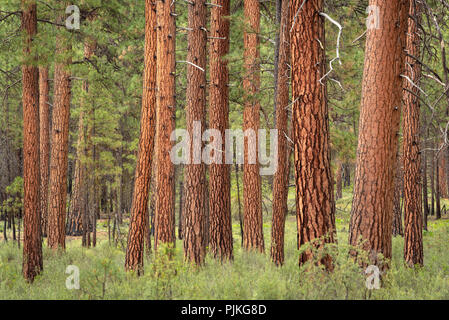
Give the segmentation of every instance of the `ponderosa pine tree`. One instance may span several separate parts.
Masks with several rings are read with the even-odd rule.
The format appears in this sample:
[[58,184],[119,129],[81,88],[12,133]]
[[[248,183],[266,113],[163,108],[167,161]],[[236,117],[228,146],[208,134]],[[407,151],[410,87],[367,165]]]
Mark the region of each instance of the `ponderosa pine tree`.
[[[88,125],[85,123],[89,120],[86,113],[87,108],[85,99],[81,102],[78,126],[78,135],[76,147],[76,151],[75,168],[73,188],[69,211],[67,219],[67,235],[77,236],[82,235],[82,246],[88,247],[90,243],[88,239],[90,232],[87,205],[88,190],[87,185],[89,172],[88,171],[88,142],[86,133]],[[84,48],[84,59],[88,61],[91,59],[94,54],[96,45],[94,40],[88,37],[85,41]],[[87,98],[89,90],[89,84],[87,80],[83,80],[82,88]]]
[[[52,115],[50,159],[50,185],[48,221],[48,247],[54,249],[60,248],[65,249],[65,226],[67,194],[68,143],[71,89],[71,74],[70,70],[71,60],[71,45],[68,30],[64,27],[59,27],[57,31],[56,40],[56,49],[54,77],[54,106],[52,111]],[[64,21],[63,16],[59,16],[58,22]],[[68,3],[64,2],[64,9]]]
[[174,245],[175,241],[175,213],[174,209],[175,199],[175,178],[174,165],[171,160],[170,153],[173,145],[170,138],[172,133],[175,128],[175,79],[176,71],[175,48],[175,37],[176,29],[174,12],[175,6],[173,1],[167,0],[157,1],[156,7],[157,25],[157,74],[156,78],[157,90],[157,105],[156,112],[157,122],[156,145],[157,173],[156,186],[155,231],[155,248],[157,249],[160,243],[165,243],[169,245]]
[[[230,20],[226,17],[230,15],[230,0],[217,0],[218,6],[211,7],[211,16],[209,58],[210,72],[209,101],[209,128],[219,130],[221,134],[221,138],[225,136],[225,130],[229,128],[229,91],[228,87],[229,77],[228,62],[224,56],[229,53],[230,38]],[[225,163],[225,156],[223,152],[221,156],[221,163],[212,163],[209,167],[209,204],[210,216],[209,233],[210,237],[209,246],[212,256],[218,257],[222,260],[233,260],[233,246],[231,212],[230,181],[230,165]],[[223,140],[221,143],[220,150],[225,150],[225,145]]]
[[[416,85],[419,85],[421,74],[421,65],[411,57],[407,55],[405,75],[409,79],[404,79],[404,89],[403,134],[403,156],[404,178],[404,257],[406,264],[410,267],[423,264],[423,238],[422,231],[423,225],[421,199],[422,195],[421,181],[420,120],[420,108],[419,97],[420,93]],[[409,13],[406,50],[408,54],[416,57],[420,57],[420,50],[421,36],[419,28],[421,17],[421,5],[418,1],[410,0],[410,9]]]
[[40,159],[39,144],[39,73],[36,64],[37,58],[32,43],[33,39],[36,35],[37,31],[37,13],[36,2],[31,0],[22,0],[22,30],[24,31],[23,46],[23,51],[24,61],[22,67],[22,93],[23,115],[23,166],[24,188],[24,228],[23,267],[23,275],[27,281],[32,282],[36,275],[40,273],[43,267],[41,236],[40,193],[40,172],[39,163]]
[[374,24],[369,26],[366,36],[365,63],[362,86],[362,96],[359,126],[359,132],[353,202],[350,225],[349,243],[354,246],[359,246],[363,240],[362,248],[368,251],[372,264],[379,264],[378,254],[382,253],[385,258],[391,258],[392,240],[392,223],[394,179],[396,170],[398,143],[398,135],[400,118],[402,91],[402,79],[405,63],[405,36],[407,28],[408,0],[394,0],[390,1],[370,0],[369,5],[378,9],[378,17],[374,16],[373,20]]
[[50,149],[50,119],[49,96],[49,75],[48,66],[39,67],[39,108],[40,130],[40,195],[41,199],[40,203],[41,207],[41,231],[43,236],[47,237],[48,213],[48,203],[49,171]]
[[187,96],[186,115],[187,131],[189,134],[192,142],[188,151],[189,163],[185,165],[184,174],[184,228],[183,232],[184,244],[184,253],[185,259],[197,265],[203,265],[205,257],[205,220],[206,210],[204,198],[206,185],[205,166],[202,160],[201,147],[201,143],[196,146],[195,141],[200,141],[205,128],[206,102],[206,57],[207,35],[205,30],[207,23],[206,21],[207,9],[205,0],[194,0],[188,7],[188,46],[187,61],[191,63],[187,67]]
[[259,43],[260,21],[260,6],[258,0],[244,0],[245,31],[244,32],[244,61],[245,75],[243,80],[244,98],[243,127],[244,131],[252,130],[253,137],[251,140],[251,134],[244,138],[243,192],[244,208],[244,234],[243,245],[246,250],[256,250],[264,253],[263,221],[262,210],[261,180],[257,151],[258,139],[258,132],[260,125],[260,104],[258,96],[260,88],[260,62]]
[[128,241],[125,260],[125,268],[128,270],[134,270],[139,273],[143,272],[144,254],[145,228],[148,223],[148,205],[151,177],[155,136],[156,114],[156,39],[156,4],[154,0],[145,0],[145,42],[143,88],[139,145],[138,158],[135,176],[130,225],[128,235]]
[[271,259],[278,266],[284,264],[284,242],[285,220],[287,213],[288,181],[289,174],[288,169],[289,167],[287,163],[289,154],[287,137],[288,133],[288,112],[287,107],[289,103],[290,57],[290,0],[279,0],[281,3],[281,17],[279,33],[279,49],[276,97],[276,127],[278,131],[278,166],[274,177],[273,190],[273,198]]
[[[296,210],[298,233],[298,248],[307,243],[313,243],[314,247],[321,248],[326,243],[335,242],[336,231],[335,226],[335,207],[330,159],[328,110],[325,79],[321,79],[326,74],[325,63],[325,41],[324,17],[320,14],[323,10],[323,0],[304,1],[293,0],[291,10],[292,14],[301,11],[292,22],[291,39],[292,86],[293,116],[294,164],[296,176]],[[307,250],[300,256],[299,263],[302,264],[313,258],[313,250]],[[330,256],[325,256],[320,260],[328,270],[332,270],[332,262]]]

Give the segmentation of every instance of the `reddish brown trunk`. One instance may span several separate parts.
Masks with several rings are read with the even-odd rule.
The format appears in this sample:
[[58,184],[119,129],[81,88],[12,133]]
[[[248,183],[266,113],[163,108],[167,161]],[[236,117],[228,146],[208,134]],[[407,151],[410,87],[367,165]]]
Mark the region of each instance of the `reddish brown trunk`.
[[390,1],[370,0],[369,5],[379,8],[379,28],[368,28],[365,53],[365,64],[362,88],[362,96],[357,157],[357,166],[355,174],[354,195],[351,217],[349,241],[351,245],[356,246],[360,245],[360,241],[364,241],[362,247],[369,252],[372,264],[378,264],[377,254],[382,253],[385,258],[390,259],[392,247],[392,229],[394,185],[394,180],[396,168],[401,101],[402,95],[402,80],[400,76],[404,70],[404,50],[407,24],[408,0],[394,0]]
[[[206,210],[204,198],[206,185],[205,166],[201,158],[201,145],[195,147],[195,140],[202,136],[205,124],[206,92],[206,55],[207,35],[204,29],[206,26],[206,4],[205,0],[194,0],[193,4],[189,5],[188,16],[189,31],[188,34],[188,49],[187,60],[197,66],[187,65],[187,99],[186,116],[187,130],[192,140],[189,152],[190,163],[185,166],[184,175],[185,182],[184,221],[184,253],[185,259],[198,265],[203,265],[205,257],[205,218]],[[195,124],[202,127],[195,128]]]
[[[259,43],[258,35],[260,31],[260,10],[258,0],[244,0],[245,29],[244,36],[244,56],[245,76],[243,81],[244,97],[245,104],[243,118],[243,125],[244,131],[248,130],[252,130],[256,137],[253,142],[245,136],[244,143],[243,189],[244,211],[244,234],[243,245],[246,250],[256,250],[260,252],[264,252],[263,222],[262,210],[261,181],[257,151],[258,140],[257,137],[260,124],[260,103],[257,96],[260,89],[260,56],[258,47]],[[249,162],[249,158],[256,159],[254,164]]]
[[288,181],[288,167],[287,163],[289,154],[287,137],[288,133],[288,112],[287,107],[289,103],[289,87],[290,69],[289,71],[290,55],[289,33],[290,27],[289,18],[290,4],[289,0],[282,0],[280,29],[279,34],[279,50],[276,98],[276,127],[278,131],[278,167],[274,177],[273,190],[272,238],[271,253],[271,259],[278,266],[284,264],[284,242],[285,220],[287,213]]
[[155,137],[156,111],[156,5],[154,0],[145,0],[145,47],[144,64],[143,87],[139,146],[137,167],[136,168],[130,225],[128,235],[128,241],[125,260],[125,268],[128,270],[134,270],[139,273],[143,272],[145,228],[148,223],[148,204],[152,167],[153,153]]
[[[50,203],[48,215],[48,246],[53,249],[61,248],[65,250],[65,226],[67,191],[68,141],[69,128],[71,85],[70,74],[71,55],[70,54],[71,48],[70,39],[68,32],[65,28],[60,28],[56,37],[56,52],[54,88],[54,105],[52,113],[50,173],[50,193],[49,198]],[[58,19],[62,21],[62,16]]]
[[167,0],[156,2],[157,28],[157,55],[158,59],[157,68],[157,109],[156,113],[157,117],[157,138],[156,142],[157,174],[155,225],[155,248],[157,249],[160,243],[166,243],[173,246],[175,242],[175,238],[174,185],[175,181],[174,170],[174,166],[170,158],[170,152],[172,148],[172,144],[170,137],[175,127],[175,75],[176,71],[175,60],[175,34],[176,32],[174,12],[175,8],[174,2]]
[[25,34],[23,40],[23,54],[26,60],[22,66],[22,94],[23,116],[23,167],[24,189],[24,236],[23,259],[22,271],[24,276],[27,281],[32,282],[37,274],[39,274],[43,268],[41,236],[40,193],[40,179],[39,160],[40,156],[39,147],[39,76],[38,69],[35,65],[37,57],[32,47],[32,43],[37,31],[37,22],[36,5],[35,1],[22,0],[22,29]]
[[[405,90],[404,95],[403,130],[403,154],[404,176],[404,226],[405,230],[404,243],[404,260],[408,266],[423,265],[423,238],[422,231],[423,225],[421,199],[422,193],[421,183],[420,134],[420,117],[419,90],[408,81],[404,80],[404,86]],[[416,1],[410,0],[410,17],[408,21],[407,44],[407,50],[410,55],[416,56],[420,56],[420,31],[418,26],[421,20],[421,16],[420,4]],[[406,75],[410,78],[412,82],[419,85],[421,74],[421,66],[408,56],[406,59]]]
[[40,192],[41,202],[40,200],[41,208],[41,222],[42,236],[47,237],[48,207],[49,168],[50,152],[50,126],[49,95],[48,67],[39,67],[39,107],[40,129]]
[[[298,247],[311,242],[316,248],[322,248],[325,243],[335,242],[335,208],[329,146],[329,134],[328,111],[325,82],[320,83],[320,79],[325,75],[325,52],[323,48],[325,41],[324,18],[320,14],[323,10],[323,0],[306,1],[296,19],[291,35],[292,86],[293,112],[293,133],[295,148],[294,155],[296,179],[296,209],[298,233]],[[300,255],[299,263],[302,264],[313,258],[313,250],[307,250]],[[332,262],[330,256],[326,256],[320,260],[328,270],[332,270]],[[294,1],[291,9],[292,14],[298,11],[303,1]]]
[[[215,2],[222,7],[211,7],[211,36],[209,52],[210,70],[209,105],[209,128],[219,130],[221,134],[221,137],[225,137],[225,130],[229,128],[229,119],[228,84],[229,78],[228,63],[224,57],[229,51],[229,33],[230,23],[228,17],[230,14],[230,0],[220,0]],[[233,246],[231,212],[230,185],[230,166],[225,163],[224,154],[221,158],[221,163],[212,163],[209,167],[209,211],[210,215],[209,234],[210,235],[209,248],[214,257],[220,257],[221,260],[233,260]],[[222,141],[220,151],[225,149],[224,141]]]

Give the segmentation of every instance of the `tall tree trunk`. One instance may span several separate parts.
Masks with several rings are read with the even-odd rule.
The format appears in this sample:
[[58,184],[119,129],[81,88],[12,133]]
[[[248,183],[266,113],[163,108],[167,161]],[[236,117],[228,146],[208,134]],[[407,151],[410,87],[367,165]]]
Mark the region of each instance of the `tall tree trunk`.
[[47,235],[48,201],[49,174],[50,146],[50,121],[49,98],[49,81],[48,67],[39,67],[39,108],[40,130],[40,192],[41,202],[40,200],[41,208],[41,228],[42,234],[45,238]]
[[174,202],[174,185],[175,181],[174,170],[174,165],[170,158],[170,152],[172,148],[172,143],[170,139],[171,134],[175,128],[175,74],[176,70],[175,59],[175,36],[176,30],[174,13],[175,7],[174,2],[167,0],[156,2],[157,28],[157,55],[158,59],[157,68],[157,109],[156,113],[157,117],[156,151],[157,165],[157,193],[155,219],[155,248],[157,249],[161,242],[174,246],[175,241],[174,226],[175,221]]
[[[310,242],[316,247],[320,248],[326,243],[332,243],[336,241],[335,214],[335,206],[331,168],[329,144],[329,130],[326,82],[320,83],[320,79],[325,75],[325,51],[323,47],[325,43],[324,17],[319,14],[323,11],[323,0],[306,1],[297,17],[291,33],[292,89],[293,111],[294,155],[296,179],[296,210],[298,233],[298,247]],[[312,250],[307,250],[300,256],[299,263],[303,264],[314,256]],[[329,270],[333,269],[330,256],[326,256],[319,261]],[[295,0],[291,9],[293,14],[298,11],[303,1]]]
[[184,174],[185,183],[184,220],[184,253],[185,259],[198,265],[204,264],[205,254],[204,238],[205,236],[205,217],[206,211],[204,199],[206,183],[205,166],[202,161],[201,152],[201,143],[196,143],[202,135],[205,124],[206,102],[206,55],[207,35],[204,29],[207,25],[206,18],[207,9],[205,0],[195,0],[189,5],[188,12],[188,23],[189,27],[188,38],[188,47],[187,60],[197,66],[187,65],[187,95],[186,118],[187,130],[191,138],[191,142],[188,156],[189,162],[185,167]]
[[289,84],[290,72],[289,68],[290,60],[290,44],[289,37],[290,25],[289,21],[290,15],[290,0],[277,0],[282,3],[280,28],[279,31],[279,49],[276,95],[276,127],[278,131],[278,166],[274,177],[273,194],[273,203],[271,243],[271,259],[278,266],[283,265],[284,261],[284,243],[285,219],[288,210],[287,206],[288,188],[288,167],[287,163],[289,154],[287,137],[288,133],[288,112],[287,107],[289,103]]
[[[244,97],[244,104],[243,125],[244,131],[249,130],[255,135],[255,140],[245,136],[244,148],[243,185],[244,217],[244,236],[243,245],[246,250],[256,250],[264,253],[263,221],[262,210],[261,181],[257,151],[258,141],[257,137],[260,124],[260,104],[258,96],[260,88],[260,56],[259,49],[260,15],[259,0],[244,0],[244,13],[245,19],[244,42],[244,58],[245,76],[243,81]],[[251,159],[255,160],[253,163],[249,161]]]
[[[70,39],[68,32],[65,28],[60,28],[56,37],[56,54],[54,83],[55,87],[54,92],[54,107],[52,113],[50,175],[50,203],[48,217],[48,247],[54,249],[60,248],[65,249],[65,225],[67,194],[68,141],[69,129],[71,87],[70,73],[71,57],[70,53],[71,49]],[[63,21],[63,17],[59,16],[58,21]]]
[[354,246],[359,246],[363,240],[362,248],[368,252],[372,264],[379,264],[377,254],[382,253],[385,258],[390,259],[392,247],[392,232],[393,192],[397,158],[399,125],[402,93],[402,80],[400,76],[403,72],[405,55],[403,51],[405,44],[405,38],[407,27],[408,0],[395,0],[389,1],[369,0],[370,6],[376,6],[379,10],[379,21],[380,27],[371,26],[367,31],[364,72],[362,86],[362,97],[359,127],[359,133],[353,203],[351,215],[349,243]]
[[[229,76],[228,63],[225,56],[229,52],[230,38],[230,22],[228,17],[230,14],[230,0],[218,0],[216,3],[220,6],[211,7],[211,24],[210,29],[211,35],[209,51],[210,76],[209,97],[209,128],[219,130],[221,134],[221,137],[225,137],[225,130],[229,128],[229,92],[228,88]],[[233,254],[232,221],[231,212],[230,183],[230,165],[225,163],[224,152],[222,154],[220,163],[212,163],[209,167],[209,206],[210,222],[209,227],[210,243],[209,248],[213,257],[218,257],[222,260],[233,260]],[[225,145],[223,140],[218,150],[225,150]]]
[[130,225],[128,235],[128,241],[125,259],[125,268],[128,270],[136,270],[138,274],[143,273],[145,228],[148,223],[148,205],[151,177],[155,136],[156,114],[156,34],[156,4],[154,0],[145,0],[145,44],[143,89],[138,160],[135,176]]
[[[407,265],[411,267],[415,265],[423,265],[423,241],[422,228],[423,224],[421,199],[422,193],[421,183],[420,134],[420,112],[419,97],[420,93],[418,88],[407,80],[404,80],[404,89],[403,136],[404,196],[404,259]],[[410,7],[408,23],[407,42],[406,49],[409,55],[420,56],[420,31],[418,26],[421,20],[421,11],[420,4],[416,1],[410,0]],[[412,58],[407,56],[406,61],[406,74],[412,82],[419,85],[421,74],[421,65]]]
[[32,283],[35,277],[43,268],[41,236],[40,193],[40,172],[39,163],[40,159],[39,140],[39,74],[36,65],[36,58],[35,48],[32,47],[32,42],[37,32],[37,22],[36,1],[22,0],[22,30],[24,31],[23,46],[23,55],[26,58],[22,67],[22,94],[23,116],[23,167],[24,189],[24,237],[23,260],[22,270],[25,279]]

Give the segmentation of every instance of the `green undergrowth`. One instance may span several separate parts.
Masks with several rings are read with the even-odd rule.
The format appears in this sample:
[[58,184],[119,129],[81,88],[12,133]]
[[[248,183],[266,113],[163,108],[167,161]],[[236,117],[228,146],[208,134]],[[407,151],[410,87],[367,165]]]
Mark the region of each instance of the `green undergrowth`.
[[[269,260],[270,244],[270,222],[266,219],[264,226],[266,245],[266,255],[242,251],[238,221],[233,222],[235,260],[231,263],[221,263],[208,257],[204,267],[197,268],[184,263],[182,253],[182,242],[178,240],[174,249],[162,248],[157,255],[153,254],[145,259],[145,274],[141,276],[123,272],[124,252],[120,245],[116,247],[103,240],[94,248],[89,249],[81,248],[79,239],[68,241],[66,252],[53,252],[44,246],[44,270],[31,285],[24,281],[21,273],[22,253],[15,242],[0,243],[0,299],[449,299],[449,219],[429,220],[429,231],[424,232],[424,242],[425,264],[423,268],[410,269],[404,266],[402,257],[403,241],[401,236],[393,239],[393,256],[390,269],[382,277],[380,289],[374,290],[367,289],[364,271],[348,255],[347,236],[350,206],[350,195],[346,190],[337,204],[337,214],[338,246],[327,246],[327,252],[333,256],[334,271],[329,273],[312,263],[298,268],[298,254],[296,247],[296,222],[294,216],[288,216],[286,227],[285,253],[286,259],[284,266],[280,268],[274,266]],[[78,266],[80,273],[80,289],[66,289],[66,281],[70,274],[66,274],[66,269],[69,265]]]

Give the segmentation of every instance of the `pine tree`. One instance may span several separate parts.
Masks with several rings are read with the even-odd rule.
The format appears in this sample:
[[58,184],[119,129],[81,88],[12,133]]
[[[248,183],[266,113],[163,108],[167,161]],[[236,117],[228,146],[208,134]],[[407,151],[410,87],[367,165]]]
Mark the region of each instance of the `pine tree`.
[[290,0],[282,0],[281,17],[279,35],[279,51],[276,96],[276,127],[278,131],[278,167],[274,177],[273,190],[273,210],[271,259],[277,265],[282,265],[284,262],[284,242],[285,218],[287,214],[288,180],[289,175],[288,168],[289,155],[287,138],[288,130],[288,112],[287,107],[289,103],[289,84],[290,72],[289,68],[290,60],[290,44],[289,37],[290,25],[289,21],[290,17]]
[[[421,73],[421,65],[407,55],[405,75],[409,78],[404,80],[404,85],[405,89],[404,94],[403,129],[403,155],[404,177],[404,260],[408,266],[423,265],[423,238],[422,231],[423,225],[421,199],[422,193],[421,183],[420,134],[420,117],[419,90],[414,84],[419,84]],[[421,5],[418,1],[410,0],[410,7],[408,23],[407,40],[407,45],[406,49],[408,54],[416,57],[420,57],[420,33],[419,26],[421,19]]]
[[145,0],[145,45],[143,87],[141,117],[138,159],[135,176],[130,225],[128,235],[128,242],[125,260],[125,268],[128,270],[134,270],[140,273],[143,269],[145,227],[149,224],[148,215],[148,205],[151,177],[155,136],[156,114],[156,24],[156,4],[154,0]]
[[23,53],[25,60],[22,66],[22,80],[23,128],[23,156],[24,198],[24,236],[23,259],[23,275],[27,281],[32,282],[36,276],[42,271],[43,267],[41,237],[40,192],[40,175],[39,160],[40,156],[39,147],[39,94],[38,69],[36,65],[36,56],[32,47],[32,42],[37,32],[37,16],[36,1],[22,0],[22,29],[25,33],[23,41]]
[[[259,48],[260,16],[260,6],[258,0],[244,0],[245,29],[244,36],[244,58],[245,76],[243,82],[243,87],[245,94],[244,100],[243,125],[244,132],[251,129],[256,136],[253,140],[248,136],[245,137],[244,148],[244,157],[243,176],[244,186],[243,190],[244,206],[244,233],[243,246],[248,250],[256,250],[260,252],[264,252],[263,222],[262,209],[261,181],[257,151],[258,140],[257,137],[260,126],[260,104],[258,96],[260,88],[260,57]],[[255,159],[254,163],[249,162],[250,159]]]
[[[323,0],[306,1],[300,12],[292,23],[291,42],[292,82],[293,116],[292,123],[295,148],[294,153],[294,159],[296,178],[296,211],[298,231],[298,247],[310,242],[316,247],[321,248],[323,244],[335,242],[335,207],[330,159],[329,140],[328,106],[326,96],[326,85],[322,77],[326,74],[325,65],[325,51],[323,47],[325,42],[324,18],[320,14],[323,10]],[[312,258],[313,254],[312,250],[307,250],[300,256],[299,263],[301,264]],[[292,3],[291,13],[298,12],[303,1],[297,0]],[[332,262],[329,256],[325,256],[321,261],[327,269],[332,269]]]
[[377,255],[381,252],[386,259],[391,258],[392,242],[392,225],[394,178],[395,177],[398,145],[398,136],[401,106],[402,88],[402,80],[400,76],[403,72],[405,63],[403,49],[405,45],[405,35],[407,27],[408,0],[381,1],[375,0],[370,0],[369,5],[379,7],[379,29],[374,26],[369,28],[366,37],[365,62],[364,73],[362,85],[362,98],[360,115],[357,157],[357,166],[355,174],[354,195],[351,216],[349,241],[351,245],[358,246],[363,241],[363,249],[369,252],[371,262],[375,265],[379,263]]
[[[230,40],[230,20],[226,17],[230,15],[230,0],[217,0],[218,6],[211,7],[211,17],[209,57],[210,71],[209,102],[209,128],[219,130],[221,134],[221,138],[225,136],[225,130],[229,128],[229,91],[228,87],[229,77],[228,63],[225,56],[229,52]],[[209,227],[210,241],[209,248],[213,257],[220,257],[221,260],[233,260],[233,246],[231,212],[230,183],[230,165],[225,163],[225,156],[223,152],[220,158],[222,163],[212,163],[209,167],[209,199],[210,221]],[[220,150],[225,150],[225,145],[222,140]]]
[[189,5],[188,14],[188,23],[189,27],[188,36],[188,48],[187,61],[193,64],[187,66],[187,98],[186,115],[187,131],[191,138],[191,142],[189,153],[190,162],[185,166],[184,175],[185,182],[184,185],[185,190],[184,211],[184,255],[186,259],[198,265],[203,265],[205,257],[205,229],[206,207],[204,199],[206,185],[205,166],[202,160],[201,149],[201,145],[195,145],[195,141],[202,136],[205,126],[206,104],[206,55],[207,35],[205,31],[207,9],[205,0],[195,0]]
[[[56,37],[56,48],[54,84],[54,107],[52,111],[51,141],[50,178],[50,193],[49,197],[50,201],[48,216],[48,246],[53,249],[61,248],[65,250],[65,226],[67,195],[68,144],[71,90],[70,67],[72,58],[70,54],[71,50],[71,45],[67,29],[59,27]],[[63,21],[63,16],[59,16],[58,22]]]
[[175,35],[176,29],[174,11],[175,6],[173,2],[168,0],[157,1],[156,9],[157,21],[157,74],[156,78],[157,90],[157,104],[156,115],[157,119],[156,148],[157,167],[156,194],[157,192],[155,215],[155,247],[158,248],[160,242],[174,245],[175,239],[175,235],[174,228],[175,224],[174,199],[175,184],[174,165],[170,158],[170,154],[172,147],[172,143],[170,137],[175,127],[175,47]]
[[42,235],[47,237],[48,213],[48,194],[49,182],[50,138],[50,119],[49,96],[49,75],[48,67],[39,67],[39,108],[40,130],[40,174],[41,220],[42,221],[41,226]]

